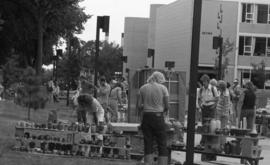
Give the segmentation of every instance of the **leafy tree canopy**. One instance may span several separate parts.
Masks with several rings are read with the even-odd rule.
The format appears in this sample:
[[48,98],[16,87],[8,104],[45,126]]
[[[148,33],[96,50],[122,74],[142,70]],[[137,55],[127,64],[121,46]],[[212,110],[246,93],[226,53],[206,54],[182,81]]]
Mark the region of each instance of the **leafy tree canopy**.
[[66,38],[68,33],[79,33],[84,29],[83,25],[90,16],[84,13],[84,9],[78,5],[81,0],[0,0],[0,9],[2,18],[5,22],[2,31],[0,31],[0,56],[1,60],[0,65],[5,63],[10,55],[15,52],[19,55],[20,61],[19,65],[25,67],[29,65],[33,67],[40,68],[43,63],[50,63],[52,59],[52,46],[56,44],[60,36]]
[[[123,49],[117,44],[113,43],[109,43],[106,41],[104,42],[100,42],[100,55],[98,58],[98,70],[100,75],[103,75],[107,77],[111,77],[116,72],[121,72],[122,70],[122,63]],[[82,48],[81,55],[83,60],[82,61],[82,66],[86,68],[90,68],[90,70],[94,70],[95,64],[94,66],[95,60],[95,42],[93,41],[88,41]]]

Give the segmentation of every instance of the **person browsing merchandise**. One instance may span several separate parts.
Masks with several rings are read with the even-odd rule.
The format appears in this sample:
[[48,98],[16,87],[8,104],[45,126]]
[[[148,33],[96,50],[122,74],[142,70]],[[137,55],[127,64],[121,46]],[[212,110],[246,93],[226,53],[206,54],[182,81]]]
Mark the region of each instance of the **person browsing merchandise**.
[[137,104],[137,108],[142,111],[143,115],[141,125],[142,130],[144,138],[144,144],[145,164],[153,164],[153,152],[154,154],[153,145],[154,145],[153,141],[156,140],[158,147],[158,165],[166,165],[168,158],[167,146],[166,141],[167,143],[166,127],[164,118],[164,114],[168,115],[169,105],[169,94],[167,88],[161,83],[165,83],[165,79],[164,75],[160,72],[156,71],[149,77],[146,84],[141,87],[139,91]]

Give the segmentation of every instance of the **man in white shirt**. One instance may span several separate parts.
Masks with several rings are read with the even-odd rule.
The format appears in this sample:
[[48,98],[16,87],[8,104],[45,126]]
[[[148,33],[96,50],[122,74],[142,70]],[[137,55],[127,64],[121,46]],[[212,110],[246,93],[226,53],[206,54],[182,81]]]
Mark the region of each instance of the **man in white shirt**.
[[[218,99],[218,94],[217,89],[216,87],[209,84],[210,79],[208,75],[204,74],[200,79],[202,81],[203,85],[200,89],[198,98],[198,102],[202,112],[202,122],[203,126],[205,124],[212,119],[215,118],[216,104],[216,103]],[[203,144],[204,146],[205,138],[203,135],[201,142],[202,146]]]

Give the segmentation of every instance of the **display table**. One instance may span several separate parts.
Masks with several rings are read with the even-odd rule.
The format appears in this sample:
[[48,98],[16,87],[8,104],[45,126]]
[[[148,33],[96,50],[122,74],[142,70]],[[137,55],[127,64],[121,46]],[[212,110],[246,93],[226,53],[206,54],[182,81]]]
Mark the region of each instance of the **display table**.
[[257,126],[257,131],[260,135],[270,137],[270,114],[268,113],[262,113],[256,112],[256,118],[255,122]]
[[[263,137],[259,137],[241,136],[234,136],[226,135],[211,133],[196,133],[198,134],[211,137],[224,137],[228,138],[235,139],[240,143],[242,147],[240,149],[239,154],[226,154],[223,152],[218,152],[220,153],[207,149],[202,149],[200,150],[196,149],[195,148],[194,153],[213,156],[227,157],[234,158],[238,159],[245,160],[249,161],[252,165],[257,165],[259,164],[259,160],[261,160],[264,158],[260,156],[261,150],[260,146],[258,144],[259,140],[264,139]],[[172,145],[168,147],[169,155],[169,161],[170,163],[171,156],[171,152],[173,151],[177,151],[186,152],[186,150],[185,146],[182,146]]]
[[64,155],[68,157],[83,157],[90,158],[88,157],[107,158],[129,160],[130,158],[129,152],[131,148],[129,136],[123,134],[119,134],[107,131],[100,131],[100,128],[94,125],[93,126],[78,124],[45,124],[31,123],[25,122],[21,122],[16,125],[15,130],[16,144],[13,148],[17,151],[22,151],[32,153],[46,154],[57,155]]
[[196,162],[193,164],[198,165],[242,165],[244,164],[231,162],[219,161],[203,161],[201,162]]
[[[262,157],[250,157],[238,155],[232,155],[228,154],[216,153],[207,152],[198,150],[194,150],[194,153],[201,154],[206,154],[218,156],[225,157],[235,158],[239,159],[243,159],[247,160],[254,163],[252,164],[254,165],[259,165],[259,160],[261,160],[264,158]],[[173,146],[168,147],[169,155],[169,163],[171,159],[171,152],[174,151],[179,151],[186,152],[186,148],[178,147],[179,146],[175,146],[171,145]]]

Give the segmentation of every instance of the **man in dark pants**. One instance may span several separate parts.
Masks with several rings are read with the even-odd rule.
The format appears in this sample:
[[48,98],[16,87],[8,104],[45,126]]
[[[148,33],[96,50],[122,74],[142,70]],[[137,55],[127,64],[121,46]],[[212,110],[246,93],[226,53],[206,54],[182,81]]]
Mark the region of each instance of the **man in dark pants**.
[[141,126],[144,137],[144,143],[145,165],[149,165],[153,164],[153,142],[155,138],[158,146],[158,165],[167,165],[168,161],[167,138],[166,131],[166,127],[164,117],[164,115],[167,115],[169,103],[169,94],[167,88],[161,83],[165,83],[165,76],[161,73],[156,71],[148,78],[147,83],[141,87],[139,91],[139,95],[137,104],[137,108],[142,110],[143,116]]
[[[216,103],[218,99],[218,94],[217,89],[216,87],[209,84],[210,79],[208,75],[204,75],[199,79],[202,81],[203,85],[200,89],[198,95],[199,93],[198,100],[199,98],[198,103],[201,109],[202,113],[202,125],[204,125],[211,121],[210,120],[215,118],[216,104]],[[200,143],[203,147],[204,146],[207,139],[207,136],[202,136],[202,138]],[[209,155],[202,155],[202,160],[206,160],[205,159],[206,156],[208,160]],[[213,160],[212,159],[212,158],[209,159]]]

